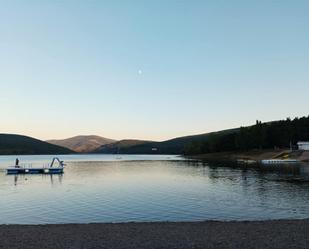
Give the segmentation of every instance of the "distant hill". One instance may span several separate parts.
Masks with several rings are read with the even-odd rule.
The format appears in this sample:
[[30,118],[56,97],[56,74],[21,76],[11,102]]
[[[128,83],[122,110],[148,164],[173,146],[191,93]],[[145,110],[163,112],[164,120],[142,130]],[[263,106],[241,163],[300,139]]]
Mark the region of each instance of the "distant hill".
[[127,140],[121,140],[113,143],[107,144],[101,146],[92,152],[97,153],[113,154],[122,153],[127,153],[127,151],[130,151],[130,148],[140,145],[145,145],[149,143],[153,143],[151,141],[137,140],[129,139],[125,139]]
[[100,146],[116,142],[116,140],[106,138],[98,136],[92,135],[80,135],[82,136],[77,136],[61,140],[50,140],[46,141],[46,142],[64,147],[68,148],[76,152],[83,153],[87,153],[92,152],[98,149]]
[[35,154],[67,154],[74,153],[72,150],[55,145],[30,137],[21,135],[9,134],[0,134],[0,155]]
[[118,142],[107,145],[102,146],[94,152],[100,153],[113,154],[113,153],[134,154],[181,154],[185,153],[187,147],[192,143],[199,142],[206,142],[209,136],[215,134],[227,134],[236,132],[240,129],[231,129],[222,131],[189,136],[181,137],[161,142],[148,141],[138,140],[122,140]]
[[297,147],[297,141],[309,141],[309,116],[299,118],[274,121],[262,123],[261,121],[257,121],[255,125],[225,130],[197,135],[181,137],[161,142],[133,140],[125,140],[115,143],[110,144],[107,146],[102,146],[95,151],[98,153],[112,153],[135,154],[185,154],[189,155],[231,151],[243,151],[282,148]]

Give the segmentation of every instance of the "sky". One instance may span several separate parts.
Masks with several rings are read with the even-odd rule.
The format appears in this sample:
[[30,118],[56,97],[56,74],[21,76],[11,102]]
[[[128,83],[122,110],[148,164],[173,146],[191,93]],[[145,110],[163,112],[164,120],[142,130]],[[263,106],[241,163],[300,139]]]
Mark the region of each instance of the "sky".
[[219,0],[155,1],[137,0],[99,1],[56,1],[36,0],[18,1],[0,1],[0,133],[11,133],[22,134],[42,139],[59,139],[84,134],[94,134],[115,139],[133,138],[159,141],[179,136],[203,133],[254,124],[256,120],[268,121],[309,115],[309,1],[292,0],[280,1],[263,0],[223,1]]

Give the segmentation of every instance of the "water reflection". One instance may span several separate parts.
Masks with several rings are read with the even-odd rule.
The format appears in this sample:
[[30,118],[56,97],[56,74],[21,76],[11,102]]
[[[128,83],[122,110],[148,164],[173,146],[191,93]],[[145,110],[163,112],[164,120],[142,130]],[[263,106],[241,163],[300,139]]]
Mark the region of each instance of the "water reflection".
[[[70,223],[146,221],[189,221],[210,219],[219,220],[250,220],[292,218],[309,218],[309,164],[291,165],[278,168],[255,165],[243,165],[222,162],[170,161],[77,161],[69,161],[63,175],[24,175],[6,176],[4,172],[0,176],[0,223]],[[54,215],[46,215],[52,212]]]
[[9,175],[6,177],[13,177],[14,181],[14,186],[17,186],[18,184],[19,183],[24,184],[27,180],[28,182],[29,180],[30,184],[33,177],[35,178],[40,177],[43,181],[49,180],[50,184],[53,185],[56,183],[59,184],[61,184],[63,179],[63,174],[45,174],[31,175],[21,174],[17,174],[15,175]]
[[[212,174],[215,174],[220,169],[225,168],[236,169],[241,171],[245,180],[248,173],[253,172],[261,179],[272,180],[276,180],[302,182],[309,182],[309,163],[299,163],[275,165],[264,165],[259,163],[247,164],[234,162],[230,161],[218,162],[213,161],[209,162],[204,161],[202,164],[212,169]],[[219,177],[214,175],[213,177]]]

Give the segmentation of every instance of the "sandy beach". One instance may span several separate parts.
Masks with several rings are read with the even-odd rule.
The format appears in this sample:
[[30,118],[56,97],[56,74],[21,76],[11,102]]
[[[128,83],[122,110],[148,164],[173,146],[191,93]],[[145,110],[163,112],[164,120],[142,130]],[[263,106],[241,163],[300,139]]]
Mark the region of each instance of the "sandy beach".
[[156,248],[227,248],[309,248],[309,220],[280,220],[274,221],[234,222],[218,222],[214,221],[196,222],[166,222],[144,223],[92,224],[37,225],[0,225],[0,248],[7,248],[11,249],[20,248],[26,249],[41,248],[49,249],[64,248],[81,248],[85,249],[92,248],[107,248],[111,249],[116,248],[148,248],[146,249]]

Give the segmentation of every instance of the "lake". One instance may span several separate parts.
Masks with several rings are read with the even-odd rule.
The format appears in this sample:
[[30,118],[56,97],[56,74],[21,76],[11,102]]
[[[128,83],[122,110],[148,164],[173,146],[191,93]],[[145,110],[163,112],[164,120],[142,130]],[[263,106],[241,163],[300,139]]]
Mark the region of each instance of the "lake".
[[[213,220],[254,220],[277,219],[294,219],[309,218],[309,165],[304,164],[287,166],[279,170],[274,169],[268,170],[257,167],[251,168],[231,163],[205,163],[187,160],[179,156],[163,155],[67,155],[59,157],[66,162],[65,174],[61,175],[5,175],[5,167],[14,164],[16,156],[0,156],[0,224],[36,224],[59,223],[74,223],[148,221],[190,221]],[[39,165],[49,163],[53,156],[19,156],[20,163]]]

